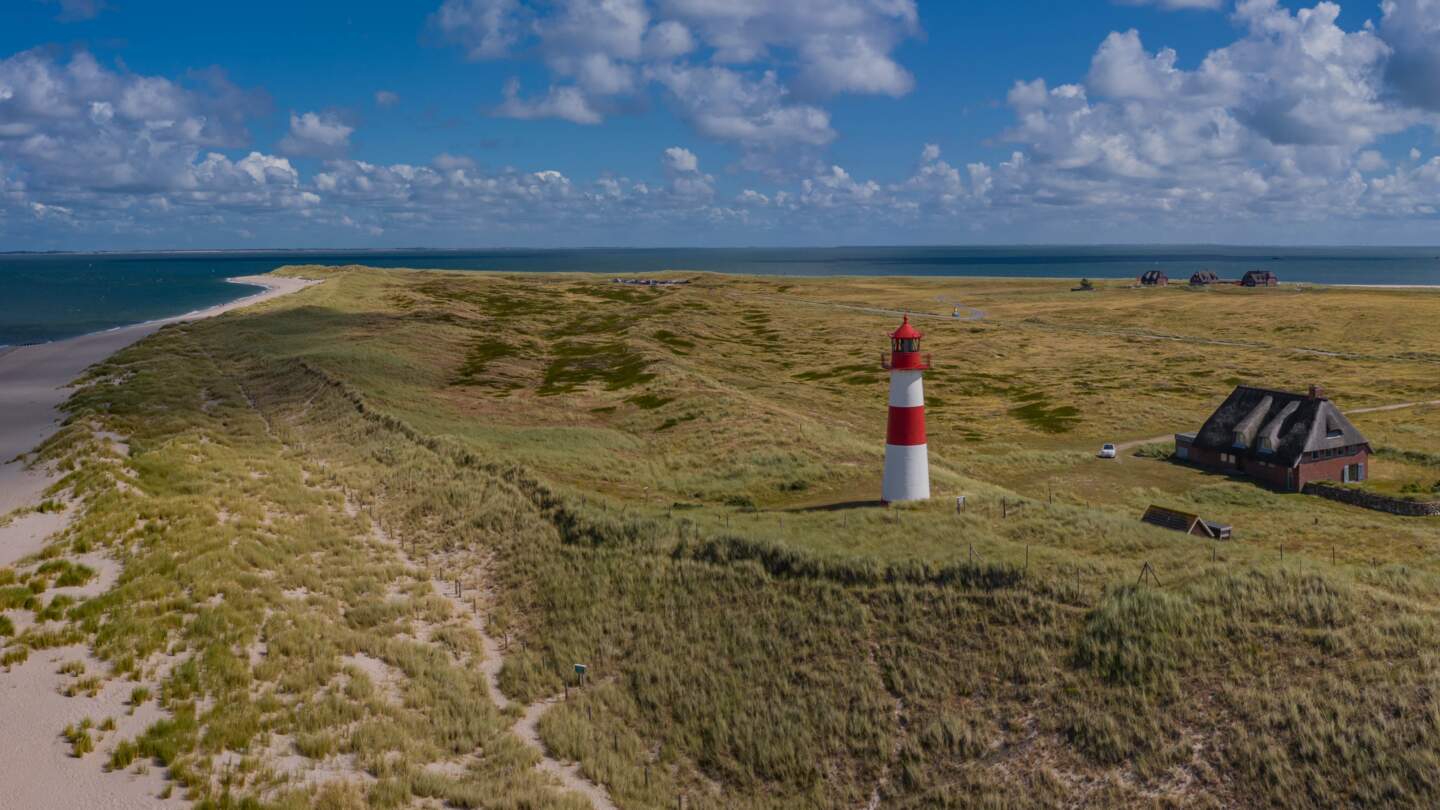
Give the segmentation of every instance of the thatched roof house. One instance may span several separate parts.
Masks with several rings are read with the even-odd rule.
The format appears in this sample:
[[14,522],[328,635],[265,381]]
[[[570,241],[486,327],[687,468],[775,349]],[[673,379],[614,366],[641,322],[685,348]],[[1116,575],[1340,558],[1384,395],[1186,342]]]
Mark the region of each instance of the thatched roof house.
[[1274,287],[1279,285],[1279,278],[1274,272],[1267,270],[1252,270],[1246,272],[1240,283],[1242,286],[1251,287]]
[[1201,270],[1193,274],[1190,279],[1190,284],[1196,286],[1202,286],[1220,283],[1221,279],[1216,272],[1208,270]]
[[1366,480],[1371,449],[1368,440],[1318,388],[1313,386],[1306,395],[1246,386],[1236,388],[1196,434],[1177,435],[1177,456],[1195,464],[1220,471],[1244,474],[1284,490],[1299,491],[1309,482],[1323,480],[1348,482]]

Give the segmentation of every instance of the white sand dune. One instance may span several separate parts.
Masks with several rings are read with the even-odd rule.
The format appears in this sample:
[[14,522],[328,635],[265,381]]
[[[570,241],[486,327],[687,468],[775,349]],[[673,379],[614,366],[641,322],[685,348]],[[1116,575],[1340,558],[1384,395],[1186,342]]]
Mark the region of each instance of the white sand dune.
[[[83,660],[88,674],[107,673],[108,665],[93,658],[83,646],[34,652],[27,661],[0,675],[0,806],[34,810],[103,807],[125,809],[188,805],[178,789],[168,801],[158,798],[166,786],[162,768],[133,766],[128,773],[106,774],[101,768],[116,740],[137,735],[161,715],[153,700],[131,714],[124,702],[135,683],[110,678],[96,697],[63,697],[58,690],[68,678],[56,671],[63,661]],[[22,347],[0,354],[0,519],[14,509],[34,504],[53,481],[43,470],[28,470],[18,459],[55,432],[70,385],[86,368],[171,323],[206,318],[304,288],[315,282],[294,278],[255,276],[230,281],[264,287],[264,291],[221,306],[171,318],[39,345]],[[63,512],[27,513],[0,527],[0,566],[11,564],[41,549],[47,538],[63,528],[73,508]],[[112,716],[119,727],[99,740],[95,752],[77,760],[59,734],[65,726],[85,717],[97,723]],[[90,586],[63,591],[90,597],[115,582],[119,564],[98,553],[82,560],[101,574]],[[27,626],[29,615],[11,611],[17,629]]]

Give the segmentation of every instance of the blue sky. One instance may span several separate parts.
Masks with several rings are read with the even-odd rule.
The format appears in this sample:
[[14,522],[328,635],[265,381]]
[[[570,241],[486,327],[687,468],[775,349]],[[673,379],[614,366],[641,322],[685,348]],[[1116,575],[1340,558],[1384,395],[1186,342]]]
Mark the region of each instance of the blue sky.
[[401,3],[219,3],[11,0],[0,26],[0,239],[5,249],[326,246],[660,245],[1039,242],[1440,243],[1440,160],[1434,159],[1440,103],[1440,3],[1423,0],[1306,5],[1264,0],[979,3],[912,0],[436,0]]

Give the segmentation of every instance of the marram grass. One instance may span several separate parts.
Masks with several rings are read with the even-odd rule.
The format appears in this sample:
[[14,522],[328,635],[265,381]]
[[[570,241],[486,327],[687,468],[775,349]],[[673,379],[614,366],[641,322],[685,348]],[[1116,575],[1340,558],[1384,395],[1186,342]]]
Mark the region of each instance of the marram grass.
[[[1097,468],[1083,450],[1100,437],[1157,435],[1206,411],[1159,372],[1170,363],[1195,386],[1218,388],[1237,363],[1136,335],[1175,329],[1201,296],[1152,296],[1142,309],[1109,291],[1076,303],[1033,282],[928,282],[924,295],[956,291],[992,315],[985,323],[926,327],[953,361],[934,382],[937,491],[971,496],[963,514],[948,501],[884,511],[870,506],[884,381],[856,380],[854,352],[892,319],[799,302],[866,303],[890,282],[721,279],[666,291],[615,289],[594,280],[303,268],[327,283],[253,311],[163,331],[96,368],[68,406],[69,424],[45,448],[85,507],[43,559],[20,567],[0,594],[12,608],[60,614],[7,640],[6,657],[86,639],[111,670],[86,675],[135,679],[168,713],[136,739],[100,742],[109,767],[162,766],[200,806],[403,807],[423,798],[461,807],[585,807],[532,768],[537,756],[507,731],[517,717],[487,700],[478,637],[429,586],[434,577],[494,600],[489,631],[507,645],[500,688],[519,704],[570,693],[538,726],[543,741],[626,808],[715,808],[928,807],[1433,805],[1438,796],[1435,524],[1371,516],[1196,473],[1150,457]],[[1422,398],[1430,359],[1399,358],[1404,342],[1377,335],[1364,360],[1337,360],[1332,386],[1355,386],[1380,364],[1386,380],[1365,395]],[[1137,525],[1144,504],[1167,500],[1245,525],[1241,541],[1218,545]],[[78,553],[116,554],[125,570],[107,594],[57,608],[45,591]],[[1259,341],[1268,327],[1247,298],[1227,293],[1203,298],[1234,311],[1221,331]],[[1391,310],[1405,298],[1361,292],[1314,294],[1313,305]],[[294,756],[359,775],[311,787],[279,765]],[[88,437],[97,426],[129,437],[130,455],[119,459]],[[1303,380],[1306,363],[1286,357],[1274,373],[1282,384]],[[1045,425],[1012,410],[1043,389]],[[1403,335],[1435,305],[1426,299],[1397,315]],[[1107,378],[1104,358],[1151,349]],[[377,679],[353,663],[362,656],[387,675]],[[573,680],[578,662],[590,665],[585,689]],[[1324,318],[1306,340],[1326,344]]]

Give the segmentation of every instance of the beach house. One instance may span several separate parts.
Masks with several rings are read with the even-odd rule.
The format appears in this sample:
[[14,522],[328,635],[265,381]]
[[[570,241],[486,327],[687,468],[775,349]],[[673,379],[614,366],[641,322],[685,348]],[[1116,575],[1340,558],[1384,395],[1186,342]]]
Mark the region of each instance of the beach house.
[[1240,385],[1233,392],[1196,433],[1176,435],[1176,458],[1219,472],[1244,475],[1281,490],[1299,492],[1308,484],[1315,481],[1356,482],[1367,480],[1372,449],[1370,443],[1316,385],[1308,393],[1298,394]]
[[1144,286],[1166,286],[1169,282],[1168,276],[1163,271],[1157,270],[1150,270],[1142,274],[1139,278],[1139,283]]
[[1244,287],[1275,287],[1279,285],[1279,278],[1274,272],[1266,270],[1252,270],[1246,272],[1240,283]]

